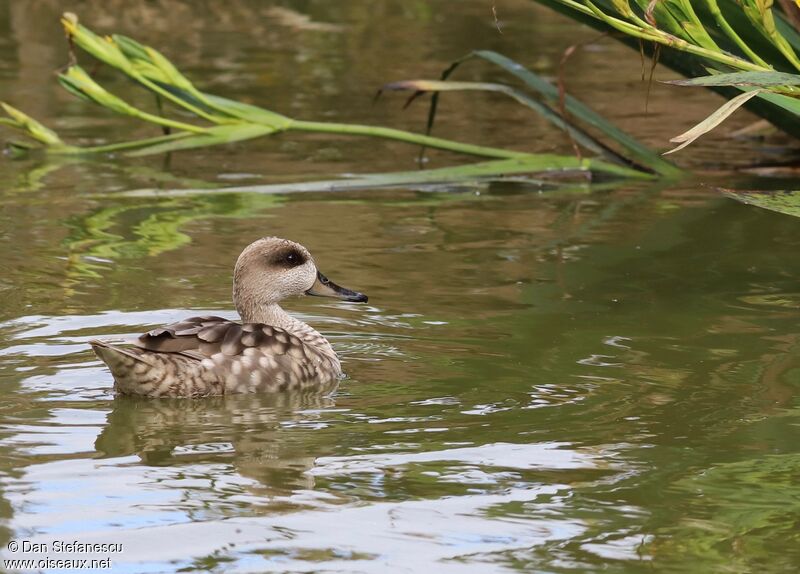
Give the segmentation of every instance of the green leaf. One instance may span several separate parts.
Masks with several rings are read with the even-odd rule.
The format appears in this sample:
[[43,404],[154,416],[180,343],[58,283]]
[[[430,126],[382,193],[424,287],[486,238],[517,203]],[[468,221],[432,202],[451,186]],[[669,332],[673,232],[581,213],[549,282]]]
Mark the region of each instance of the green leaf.
[[130,71],[131,63],[112,39],[101,37],[79,23],[77,16],[66,11],[62,17],[61,22],[67,35],[74,43],[99,60],[126,73]]
[[286,116],[268,110],[260,107],[240,102],[219,96],[206,93],[201,93],[205,100],[217,110],[228,114],[239,119],[260,124],[271,127],[276,131],[280,131],[288,128],[292,124],[292,119]]
[[767,100],[768,101],[796,116],[800,116],[800,100],[789,96],[768,92],[761,92],[759,95],[759,99]]
[[[288,193],[348,191],[397,187],[463,184],[507,180],[520,181],[520,176],[526,176],[525,182],[558,186],[566,183],[527,178],[554,173],[561,175],[567,172],[582,174],[589,172],[617,174],[621,167],[596,160],[580,160],[574,157],[544,154],[519,159],[497,160],[437,169],[369,174],[346,178],[295,183],[229,187],[213,189],[194,189],[156,190],[144,189],[118,193],[116,197],[146,197],[156,193],[161,197],[171,197],[202,194],[239,193],[279,194]],[[633,177],[648,177],[638,172],[633,172]],[[574,179],[566,185],[574,185]]]
[[146,46],[126,36],[113,33],[112,38],[124,55],[130,59],[148,60],[148,55],[146,50]]
[[671,80],[662,83],[683,86],[745,86],[768,87],[791,86],[800,86],[800,75],[781,72],[769,71],[762,72],[743,72],[727,73],[705,76],[681,80]]
[[[629,177],[647,178],[652,176],[621,166],[594,159],[580,159],[573,156],[569,156],[550,154],[532,154],[525,157],[510,159],[497,160],[453,167],[407,172],[403,175],[405,182],[424,183],[445,182],[519,174],[542,174],[550,172],[576,171],[602,173],[612,175],[621,175]],[[397,182],[400,174],[388,174]],[[383,176],[368,175],[363,177],[370,179]]]
[[158,51],[146,45],[144,48],[149,57],[150,62],[158,68],[167,78],[169,83],[180,89],[190,92],[197,92],[192,83],[180,73],[176,67],[165,57]]
[[206,128],[173,120],[145,112],[136,108],[103,88],[79,66],[74,65],[69,67],[67,71],[59,74],[59,81],[68,91],[122,115],[127,115],[161,125],[195,133],[206,133]]
[[64,146],[63,142],[54,131],[46,127],[36,120],[26,114],[4,102],[0,102],[0,106],[11,119],[9,120],[3,119],[2,123],[9,126],[16,128],[24,132],[32,138],[48,146]]
[[177,197],[186,195],[235,193],[277,194],[311,192],[328,192],[403,187],[463,184],[510,180],[531,183],[552,186],[574,186],[574,181],[551,181],[533,178],[555,172],[561,175],[566,171],[578,174],[590,172],[605,173],[609,170],[615,175],[620,166],[592,160],[579,160],[573,157],[544,154],[525,158],[482,162],[452,167],[423,170],[367,174],[346,178],[294,183],[231,187],[211,189],[191,189],[159,190],[143,189],[117,193],[115,197],[146,197],[156,194],[160,197]]
[[629,0],[610,0],[614,8],[619,14],[619,15],[629,19],[635,18],[636,16],[630,5]]
[[800,217],[800,191],[768,191],[746,190],[736,190],[721,188],[717,188],[725,195],[746,204],[781,213],[797,217]]
[[120,98],[109,92],[95,81],[87,72],[77,65],[72,65],[64,72],[59,74],[58,78],[60,82],[67,90],[76,95],[79,95],[102,106],[122,115],[128,115],[136,117],[140,116],[140,111]]
[[236,142],[256,138],[273,133],[275,130],[267,126],[252,124],[236,124],[216,126],[207,129],[205,133],[193,135],[179,139],[150,146],[125,154],[131,156],[143,156],[201,147],[205,147]]

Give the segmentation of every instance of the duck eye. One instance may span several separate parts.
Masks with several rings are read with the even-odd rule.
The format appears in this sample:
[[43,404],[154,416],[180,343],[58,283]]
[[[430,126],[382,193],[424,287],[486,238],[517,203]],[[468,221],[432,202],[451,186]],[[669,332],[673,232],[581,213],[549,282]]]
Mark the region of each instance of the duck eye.
[[272,265],[289,269],[299,266],[306,263],[307,259],[303,254],[295,250],[291,249],[276,253],[268,257],[267,261]]

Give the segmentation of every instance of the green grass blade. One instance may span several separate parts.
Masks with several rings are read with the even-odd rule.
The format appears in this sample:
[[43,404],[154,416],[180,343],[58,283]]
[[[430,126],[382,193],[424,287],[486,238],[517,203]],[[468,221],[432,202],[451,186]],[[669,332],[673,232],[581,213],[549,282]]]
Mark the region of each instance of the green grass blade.
[[[513,178],[518,181],[520,176],[544,176],[550,173],[562,174],[571,172],[577,175],[588,173],[614,175],[620,175],[620,169],[624,177],[634,177],[638,179],[652,179],[652,176],[600,161],[588,159],[580,160],[574,157],[543,154],[524,158],[480,162],[459,166],[433,169],[360,175],[356,177],[295,183],[229,187],[213,189],[180,189],[171,191],[158,189],[158,196],[178,196],[200,194],[239,193],[288,193],[363,190],[407,186],[462,184],[476,182],[501,181]],[[154,191],[145,189],[126,192],[114,196],[139,197],[152,195]],[[546,181],[552,185],[558,185],[562,182]]]
[[690,79],[665,81],[664,83],[683,86],[701,86],[705,87],[714,86],[750,86],[763,87],[800,86],[800,75],[781,72],[737,72],[733,73],[715,74]]
[[800,102],[797,98],[791,97],[785,95],[768,92],[760,92],[758,97],[762,100],[765,100],[796,116],[800,116]]
[[101,86],[87,73],[79,65],[74,65],[58,75],[59,82],[71,93],[84,98],[121,115],[131,116],[160,125],[182,130],[199,133],[203,133],[206,128],[172,120],[162,116],[158,116],[142,111],[109,92]]
[[100,36],[79,23],[74,13],[65,12],[62,17],[61,22],[65,31],[72,42],[101,61],[128,74],[131,72],[131,63],[114,42]]
[[168,141],[145,147],[126,154],[127,155],[137,157],[183,150],[231,143],[255,138],[274,133],[275,130],[267,126],[252,124],[241,124],[237,125],[225,125],[208,128],[206,133],[193,135],[172,141]]
[[[636,170],[594,159],[580,159],[573,156],[569,156],[550,154],[532,154],[526,157],[485,162],[461,166],[411,172],[407,172],[406,182],[422,183],[429,182],[440,182],[444,183],[473,178],[489,178],[503,175],[524,174],[544,174],[550,172],[561,172],[569,170],[643,179],[650,179],[654,176]],[[393,179],[397,180],[397,174],[390,174]],[[367,176],[374,180],[377,176]]]
[[796,191],[772,191],[738,190],[718,188],[725,195],[746,204],[789,215],[796,217],[800,217],[800,192]]
[[62,146],[65,144],[54,131],[46,127],[36,120],[26,114],[4,102],[0,102],[0,106],[11,119],[3,119],[2,124],[18,129],[30,137],[38,141],[47,146]]
[[276,131],[282,131],[288,128],[293,121],[291,118],[256,105],[247,104],[209,93],[184,90],[176,86],[159,82],[154,82],[161,88],[167,91],[175,98],[182,102],[189,108],[201,109],[207,117],[211,117],[218,123],[227,123],[244,121],[271,127]]
[[280,131],[288,128],[291,124],[293,120],[288,117],[261,107],[240,102],[223,97],[206,93],[202,93],[203,97],[218,110],[222,111],[238,119],[271,127],[276,131]]

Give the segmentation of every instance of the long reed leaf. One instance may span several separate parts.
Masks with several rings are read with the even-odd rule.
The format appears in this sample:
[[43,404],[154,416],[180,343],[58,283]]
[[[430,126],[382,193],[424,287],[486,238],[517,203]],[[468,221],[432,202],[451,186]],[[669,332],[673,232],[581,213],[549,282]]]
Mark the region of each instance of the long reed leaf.
[[[347,191],[396,187],[425,186],[441,184],[483,182],[512,180],[520,182],[520,176],[526,176],[524,182],[561,186],[557,181],[535,178],[555,173],[561,176],[570,174],[603,173],[616,176],[624,175],[639,179],[653,179],[648,175],[622,167],[589,159],[566,158],[548,153],[524,158],[488,161],[459,166],[433,169],[370,174],[338,179],[295,183],[229,187],[213,189],[137,190],[121,193],[114,196],[139,197],[156,194],[169,197],[200,194],[243,193],[285,193]],[[565,184],[571,185],[574,181]]]
[[208,128],[205,133],[193,135],[173,141],[158,143],[127,153],[127,155],[137,157],[217,145],[232,143],[256,138],[271,134],[275,131],[271,127],[255,124],[239,124],[237,125],[221,125]]
[[0,106],[10,118],[10,120],[4,120],[3,123],[27,133],[32,138],[48,146],[64,146],[64,142],[60,139],[56,133],[43,125],[39,122],[26,114],[4,102],[0,102]]
[[578,126],[571,124],[555,111],[546,105],[530,97],[522,91],[503,84],[480,82],[464,82],[420,80],[407,80],[384,85],[379,93],[383,90],[405,91],[409,90],[414,92],[407,102],[409,103],[419,95],[429,92],[462,91],[486,91],[504,94],[536,112],[560,129],[566,132],[576,143],[608,160],[627,165],[631,163],[627,158],[621,155]]
[[734,73],[727,73],[680,80],[675,80],[665,81],[664,83],[683,86],[746,86],[769,87],[794,86],[800,86],[800,75],[781,72],[736,72]]
[[[625,151],[624,155],[635,165],[642,166],[664,176],[676,177],[684,173],[680,168],[665,160],[656,153],[570,95],[565,95],[563,99],[564,108],[569,115],[601,132],[619,145]],[[441,76],[444,81],[463,63],[472,59],[482,59],[495,65],[522,81],[526,86],[539,94],[552,105],[558,107],[561,102],[561,96],[557,88],[540,76],[510,58],[493,51],[479,50],[470,53],[453,63]],[[432,125],[439,99],[433,99],[429,116],[429,127]]]

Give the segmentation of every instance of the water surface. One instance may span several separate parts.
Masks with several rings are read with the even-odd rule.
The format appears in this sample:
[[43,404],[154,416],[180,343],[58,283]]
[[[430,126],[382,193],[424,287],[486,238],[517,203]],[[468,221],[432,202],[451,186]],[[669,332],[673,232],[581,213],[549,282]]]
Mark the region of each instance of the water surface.
[[[177,197],[122,195],[136,188],[193,188],[290,181],[413,167],[417,151],[398,144],[296,135],[160,158],[58,164],[40,159],[3,160],[0,194],[0,510],[3,557],[10,540],[120,543],[124,551],[111,554],[114,572],[235,571],[418,572],[608,572],[791,571],[800,564],[798,517],[800,336],[798,324],[800,237],[795,219],[737,204],[692,181],[673,186],[631,184],[597,187],[582,184],[552,192],[521,184],[278,195],[199,193]],[[474,48],[494,48],[553,74],[564,47],[592,34],[525,1],[501,6],[502,36],[482,2],[284,2],[278,12],[255,2],[230,1],[202,12],[189,2],[121,3],[80,3],[81,16],[100,30],[126,32],[161,48],[204,87],[301,117],[421,128],[425,107],[401,113],[398,98],[369,106],[374,88],[389,80],[435,75],[452,59]],[[231,315],[230,274],[236,255],[252,238],[275,234],[304,242],[331,279],[371,295],[367,306],[300,298],[286,306],[330,337],[349,375],[333,397],[237,396],[198,400],[142,400],[112,395],[110,374],[85,345],[92,337],[124,337],[192,313]],[[66,62],[54,2],[0,3],[3,97],[81,142],[109,142],[143,130],[59,92],[50,72]],[[718,100],[701,92],[691,94],[676,119],[667,88],[654,89],[646,116],[636,55],[607,42],[573,62],[569,85],[603,111],[656,146],[715,106]],[[475,95],[448,97],[439,133],[471,142],[568,153],[570,144],[511,104]],[[682,162],[707,169],[722,159],[712,141]],[[725,161],[739,163],[766,152],[742,143],[727,145]],[[465,79],[500,79],[495,72],[477,65]],[[109,83],[123,94],[130,86],[106,73]],[[433,153],[435,166],[458,159]]]

